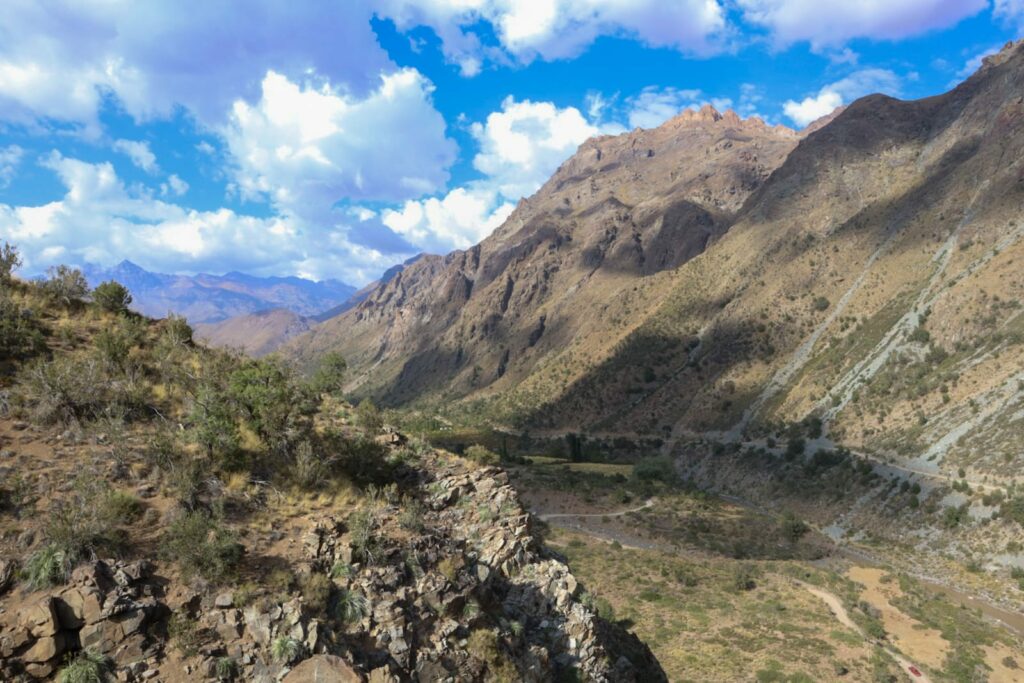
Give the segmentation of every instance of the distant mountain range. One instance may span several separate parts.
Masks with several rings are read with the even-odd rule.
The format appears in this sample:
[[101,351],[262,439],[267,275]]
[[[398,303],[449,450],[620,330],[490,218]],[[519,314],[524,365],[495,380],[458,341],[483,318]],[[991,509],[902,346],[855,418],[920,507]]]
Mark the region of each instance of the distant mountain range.
[[351,294],[345,301],[315,315],[304,315],[286,306],[260,310],[217,321],[199,322],[195,325],[196,337],[212,346],[239,348],[254,356],[264,356],[276,350],[285,342],[315,327],[319,324],[344,313],[361,302],[380,285],[389,281],[409,266],[420,259],[421,255],[412,258],[387,270],[380,279]]
[[92,287],[105,280],[117,280],[132,292],[134,310],[152,317],[162,317],[171,312],[185,316],[192,324],[220,322],[233,317],[282,308],[301,316],[314,317],[341,306],[358,291],[355,287],[334,279],[314,281],[296,277],[258,277],[233,271],[222,276],[205,274],[191,276],[166,274],[150,272],[126,260],[109,269],[88,265],[82,270]]

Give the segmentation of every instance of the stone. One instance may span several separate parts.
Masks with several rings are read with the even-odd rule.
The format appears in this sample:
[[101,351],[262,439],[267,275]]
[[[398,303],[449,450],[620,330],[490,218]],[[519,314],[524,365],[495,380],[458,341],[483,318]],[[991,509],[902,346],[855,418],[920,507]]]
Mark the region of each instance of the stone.
[[17,565],[16,561],[12,559],[0,559],[0,596],[7,592],[10,587],[13,586]]
[[58,633],[56,635],[38,638],[31,648],[22,654],[21,658],[24,662],[31,663],[33,662],[38,663],[46,662],[55,658],[63,653],[66,645],[66,640],[63,634]]
[[58,615],[63,628],[74,630],[87,623],[95,623],[102,618],[102,597],[96,589],[87,587],[76,587],[65,590],[60,594],[58,604]]
[[218,594],[215,599],[214,605],[219,608],[228,608],[232,607],[234,602],[233,597],[233,593],[229,591]]
[[47,596],[32,606],[22,611],[19,617],[19,625],[27,629],[32,636],[39,638],[53,636],[60,630],[60,626],[54,600],[51,596]]
[[343,659],[334,655],[320,654],[311,657],[303,661],[291,670],[283,679],[283,683],[361,683],[364,679]]

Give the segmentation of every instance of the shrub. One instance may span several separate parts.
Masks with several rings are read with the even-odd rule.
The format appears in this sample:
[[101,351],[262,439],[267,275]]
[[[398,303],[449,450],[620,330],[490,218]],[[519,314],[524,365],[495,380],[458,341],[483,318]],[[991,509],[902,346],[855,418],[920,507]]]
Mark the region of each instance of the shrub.
[[0,284],[7,284],[11,281],[13,272],[22,265],[22,261],[16,247],[5,241],[2,248],[0,248]]
[[188,344],[192,341],[193,331],[191,327],[183,316],[178,316],[170,313],[165,320],[162,336],[171,346],[179,346]]
[[468,459],[481,465],[490,466],[496,465],[500,463],[500,456],[481,445],[475,444],[468,447],[465,451],[464,456]]
[[313,447],[309,440],[304,440],[297,446],[291,473],[292,480],[299,486],[305,489],[313,489],[320,486],[329,473],[328,465],[314,453]]
[[229,455],[238,450],[240,443],[239,430],[234,411],[227,396],[211,383],[202,383],[196,392],[192,400],[189,416],[191,427],[189,434],[193,440],[205,450],[208,457]]
[[795,543],[808,533],[810,529],[806,523],[797,517],[791,512],[787,511],[783,516],[780,526],[782,532],[785,538],[791,543]]
[[88,283],[80,270],[64,265],[58,265],[47,270],[48,279],[43,283],[43,292],[53,301],[58,304],[70,307],[78,304],[89,292]]
[[4,294],[0,294],[0,356],[14,358],[21,358],[33,355],[42,350],[44,346],[43,335],[31,313],[18,305]]
[[908,337],[908,341],[923,344],[927,344],[931,338],[930,334],[923,326],[918,326]]
[[187,658],[197,655],[202,639],[195,620],[188,615],[181,612],[173,612],[168,620],[167,631],[169,640],[182,655]]
[[57,677],[58,683],[101,683],[110,680],[112,669],[111,662],[105,655],[88,648],[79,652],[59,673]]
[[743,563],[737,566],[734,571],[733,584],[736,590],[741,591],[747,591],[754,590],[757,586],[756,582],[757,574],[756,569],[750,564]]
[[819,312],[827,310],[830,306],[830,301],[826,297],[822,296],[817,296],[814,300],[812,304],[813,309]]
[[379,432],[383,426],[383,419],[380,411],[374,403],[370,399],[366,398],[359,403],[356,409],[356,421],[358,425],[368,432],[372,434]]
[[233,680],[238,671],[238,665],[234,658],[227,656],[222,656],[217,659],[214,666],[214,671],[218,680],[223,681]]
[[92,291],[92,300],[102,309],[117,314],[127,312],[129,306],[132,302],[132,297],[128,289],[124,285],[112,280],[100,284]]
[[49,543],[38,549],[30,556],[22,570],[22,576],[31,589],[37,590],[64,583],[70,574],[72,567],[63,549],[53,543]]
[[500,647],[497,635],[492,629],[482,628],[473,631],[468,638],[467,651],[476,659],[485,663],[489,674],[487,680],[497,683],[514,683],[521,679],[514,665]]
[[333,584],[329,577],[324,574],[317,572],[312,572],[302,577],[300,585],[305,606],[314,613],[319,613],[326,610],[333,586]]
[[186,576],[198,575],[213,582],[222,582],[231,576],[241,560],[244,550],[233,532],[223,526],[218,519],[198,511],[187,512],[174,521],[164,532],[161,542],[161,552],[167,560],[175,561]]
[[369,602],[365,595],[355,590],[340,590],[335,598],[334,605],[334,614],[336,618],[344,623],[354,623],[359,621],[370,614],[370,609]]
[[286,451],[290,438],[297,434],[305,434],[311,430],[310,416],[315,412],[315,406],[307,392],[294,383],[291,373],[280,361],[271,360],[249,361],[233,371],[228,378],[228,395],[234,404],[240,408],[243,419],[268,447],[278,452]]
[[656,456],[644,458],[635,464],[633,471],[633,475],[637,480],[650,482],[657,481],[670,482],[674,480],[675,476],[674,461],[668,456]]
[[328,394],[335,395],[341,392],[347,367],[344,357],[338,352],[328,352],[320,361],[319,365],[310,382],[312,390],[318,394]]
[[271,654],[272,658],[276,663],[286,665],[294,661],[298,656],[301,651],[301,644],[299,640],[288,636],[280,636],[273,641],[271,645]]

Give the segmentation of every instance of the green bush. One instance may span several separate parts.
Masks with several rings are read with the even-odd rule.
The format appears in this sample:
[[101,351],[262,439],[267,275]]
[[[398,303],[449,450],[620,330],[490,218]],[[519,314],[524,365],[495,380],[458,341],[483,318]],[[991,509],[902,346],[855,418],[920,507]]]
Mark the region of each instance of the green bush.
[[0,292],[0,357],[23,358],[31,356],[41,351],[44,347],[43,335],[33,315],[10,299],[6,294]]
[[337,593],[334,602],[334,614],[335,618],[344,623],[354,623],[359,621],[370,614],[370,607],[369,602],[365,595],[355,590],[342,590]]
[[300,586],[305,607],[313,613],[318,614],[323,612],[327,609],[333,586],[331,579],[327,575],[317,572],[310,572],[301,579]]
[[321,360],[310,382],[312,390],[318,394],[329,394],[336,395],[341,393],[347,368],[347,364],[343,356],[337,352],[328,352]]
[[826,297],[822,296],[817,296],[814,300],[812,304],[813,309],[819,312],[827,310],[831,306],[830,301]]
[[202,512],[196,511],[185,513],[173,522],[165,531],[161,540],[161,551],[164,559],[176,562],[187,577],[197,575],[217,583],[223,582],[232,576],[242,558],[244,549],[238,542],[235,534],[223,526],[219,520]]
[[464,457],[481,465],[490,466],[498,465],[500,462],[500,458],[497,454],[483,446],[478,444],[474,444],[465,449]]
[[100,284],[92,291],[92,299],[101,309],[118,314],[127,312],[129,306],[132,302],[132,297],[128,289],[124,285],[112,280]]
[[271,643],[271,656],[275,663],[287,665],[291,663],[297,658],[301,651],[302,647],[301,642],[294,638],[287,636],[280,636]]
[[0,248],[0,284],[7,284],[11,281],[13,272],[23,264],[19,253],[16,247],[5,241],[2,248]]
[[356,409],[356,423],[369,433],[374,434],[380,431],[383,426],[383,418],[381,412],[377,407],[370,399],[366,398],[359,403]]
[[111,679],[112,669],[112,663],[105,655],[88,648],[74,656],[65,667],[61,669],[57,677],[58,683],[103,683]]
[[198,653],[202,640],[202,636],[194,619],[182,612],[173,612],[168,620],[167,631],[168,638],[177,650],[186,658],[194,656]]
[[42,291],[55,303],[68,307],[76,305],[89,293],[88,283],[80,270],[64,265],[53,266],[47,270],[48,279],[42,284]]
[[633,470],[633,476],[636,480],[647,482],[662,481],[667,483],[674,481],[675,477],[674,461],[668,456],[663,455],[644,458],[636,463]]
[[37,550],[30,556],[22,570],[22,577],[32,590],[39,590],[66,582],[72,568],[71,563],[64,550],[54,543],[48,543]]

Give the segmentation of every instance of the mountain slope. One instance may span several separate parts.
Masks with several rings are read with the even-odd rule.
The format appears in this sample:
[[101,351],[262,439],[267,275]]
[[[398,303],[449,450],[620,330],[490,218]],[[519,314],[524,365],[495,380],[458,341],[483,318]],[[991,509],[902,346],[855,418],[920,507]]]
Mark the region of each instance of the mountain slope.
[[116,280],[129,288],[133,296],[133,309],[146,315],[157,317],[165,315],[170,311],[184,316],[194,323],[217,322],[231,317],[274,308],[286,308],[302,316],[316,315],[343,303],[356,292],[356,288],[336,280],[316,282],[296,277],[258,277],[236,272],[228,273],[222,276],[203,274],[192,276],[162,274],[149,272],[126,260],[110,269],[87,267],[83,270],[92,287],[105,280]]
[[1019,311],[1021,231],[1024,59],[1018,43],[989,59],[979,73],[948,94],[911,103],[875,95],[858,101],[804,138],[713,113],[685,114],[658,129],[589,141],[493,235],[473,250],[422,260],[351,311],[291,343],[290,353],[308,358],[327,348],[341,348],[356,370],[350,389],[394,403],[429,402],[466,417],[538,429],[606,431],[668,436],[711,431],[730,438],[816,413],[832,425],[832,435],[850,445],[910,458],[932,470],[960,438],[976,440],[947,455],[958,466],[980,457],[991,471],[1013,455],[1009,435],[1021,423],[1020,342],[1024,324]]
[[341,348],[354,369],[352,389],[395,403],[428,397],[482,395],[508,390],[540,371],[546,360],[577,339],[592,340],[579,359],[606,356],[632,323],[660,302],[672,270],[697,255],[726,230],[733,214],[797,143],[797,134],[785,128],[770,128],[755,119],[743,121],[729,111],[723,116],[709,107],[697,112],[686,112],[659,128],[587,141],[532,198],[522,201],[504,225],[477,247],[443,256],[425,256],[371,293],[362,303],[289,344],[289,354],[309,360],[328,348]]
[[235,317],[212,323],[202,323],[195,325],[195,334],[197,338],[210,346],[241,349],[251,356],[260,357],[271,353],[286,341],[307,331],[315,321],[283,308],[277,308]]

